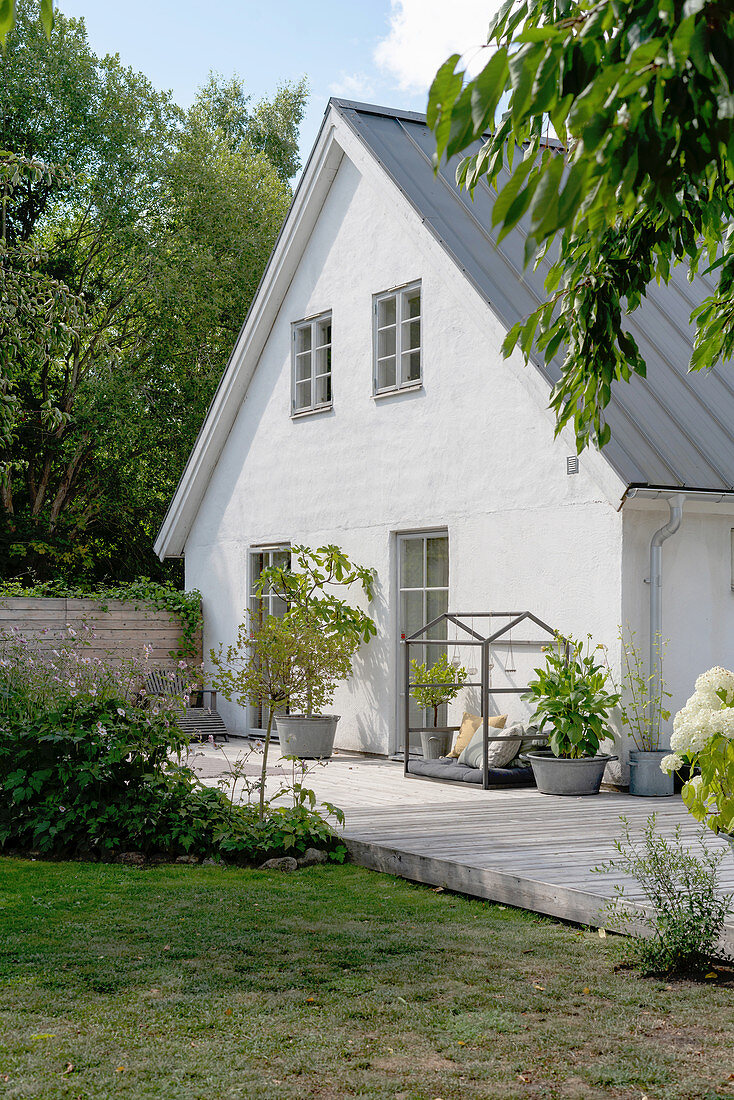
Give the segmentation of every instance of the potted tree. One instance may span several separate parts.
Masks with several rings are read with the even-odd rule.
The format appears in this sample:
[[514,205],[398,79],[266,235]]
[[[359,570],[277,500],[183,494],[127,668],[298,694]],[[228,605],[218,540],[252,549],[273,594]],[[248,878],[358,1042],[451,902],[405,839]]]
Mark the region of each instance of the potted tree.
[[276,711],[286,706],[301,706],[313,687],[312,681],[314,665],[313,651],[319,644],[319,638],[305,623],[269,616],[262,621],[240,624],[236,644],[210,651],[210,658],[215,670],[214,686],[228,700],[241,706],[265,704],[268,714],[259,787],[259,814],[261,821],[264,815],[268,755]]
[[282,620],[311,639],[310,647],[302,651],[300,658],[306,689],[298,704],[304,711],[296,713],[295,699],[290,701],[287,714],[277,713],[275,721],[284,754],[308,758],[327,758],[331,756],[339,715],[323,714],[322,708],[331,703],[336,684],[350,675],[354,656],[361,645],[377,633],[375,623],[361,608],[350,605],[338,595],[339,590],[361,587],[369,602],[373,596],[374,572],[370,569],[356,565],[334,544],[315,549],[303,546],[293,547],[291,563],[265,569],[258,580],[258,593],[274,592],[287,606]]
[[[643,660],[634,643],[634,632],[630,631],[627,639],[621,629],[619,637],[622,648],[622,681],[619,706],[622,725],[628,729],[636,748],[629,752],[630,776],[629,790],[631,795],[647,797],[671,796],[674,792],[674,776],[661,770],[661,763],[669,750],[660,747],[663,721],[669,721],[670,713],[664,706],[664,700],[670,697],[661,679],[657,691],[650,691],[654,677],[645,675]],[[660,656],[664,647],[658,637],[656,647]]]
[[549,749],[528,753],[537,785],[541,793],[561,795],[589,795],[598,793],[606,764],[617,756],[599,752],[601,741],[613,736],[609,723],[609,711],[619,702],[619,695],[605,690],[609,677],[608,669],[598,661],[588,640],[585,648],[582,642],[557,636],[554,646],[547,650],[545,669],[535,669],[537,679],[530,682],[528,691],[522,697],[534,704],[536,710],[529,721],[538,724],[540,732],[549,726]]
[[463,667],[455,668],[448,660],[446,654],[442,654],[432,666],[428,667],[426,663],[418,664],[415,660],[411,660],[411,668],[415,682],[410,689],[410,694],[422,707],[433,711],[433,732],[424,730],[420,733],[423,756],[427,759],[435,759],[447,753],[450,747],[451,731],[438,731],[438,713],[441,706],[451,701],[456,697],[466,680],[467,670]]

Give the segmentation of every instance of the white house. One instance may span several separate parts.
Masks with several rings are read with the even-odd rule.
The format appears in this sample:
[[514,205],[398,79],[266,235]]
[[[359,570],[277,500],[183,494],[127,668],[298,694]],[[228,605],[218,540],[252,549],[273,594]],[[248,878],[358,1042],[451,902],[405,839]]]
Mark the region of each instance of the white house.
[[[505,362],[500,349],[506,330],[541,301],[543,274],[522,269],[524,234],[520,227],[497,246],[491,225],[492,194],[483,184],[472,201],[454,185],[453,166],[433,176],[431,135],[420,115],[332,99],[276,247],[155,544],[161,558],[185,556],[186,586],[202,590],[205,616],[205,649],[233,638],[261,568],[293,544],[337,543],[361,564],[376,568],[379,588],[371,610],[379,633],[358,659],[352,679],[337,692],[338,746],[385,755],[399,745],[399,636],[447,609],[528,609],[559,629],[606,643],[618,664],[618,626],[629,623],[645,653],[650,634],[650,593],[663,596],[662,635],[669,640],[664,673],[677,708],[703,669],[734,660],[733,528],[734,522],[734,368],[723,366],[707,376],[687,375],[691,336],[687,317],[706,286],[677,276],[671,287],[654,287],[630,326],[648,362],[648,380],[617,386],[608,413],[613,438],[603,452],[586,451],[576,463],[572,436],[555,437],[546,367],[525,365],[519,353]],[[650,585],[650,539],[668,520],[671,497],[683,520],[664,543],[664,586]],[[228,726],[243,733],[259,724],[259,714],[221,704]]]

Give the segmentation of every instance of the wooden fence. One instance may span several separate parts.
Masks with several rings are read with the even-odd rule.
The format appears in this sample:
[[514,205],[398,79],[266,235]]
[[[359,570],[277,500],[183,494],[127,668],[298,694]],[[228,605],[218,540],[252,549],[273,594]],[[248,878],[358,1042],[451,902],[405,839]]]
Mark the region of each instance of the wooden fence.
[[[182,643],[182,624],[178,616],[142,601],[122,601],[98,599],[34,598],[13,597],[0,599],[0,630],[7,631],[14,628],[44,649],[53,649],[61,639],[71,637],[70,629],[90,642],[85,652],[91,657],[142,657],[145,645],[150,646],[149,660],[152,666],[165,669],[175,667],[179,658],[176,654]],[[186,658],[199,664],[202,656],[202,638],[200,630],[195,637],[196,655]]]

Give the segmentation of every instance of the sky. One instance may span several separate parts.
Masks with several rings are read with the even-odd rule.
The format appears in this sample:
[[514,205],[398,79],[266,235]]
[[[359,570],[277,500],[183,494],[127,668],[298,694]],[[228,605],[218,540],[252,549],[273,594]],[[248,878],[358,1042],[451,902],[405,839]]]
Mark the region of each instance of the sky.
[[157,88],[171,90],[178,105],[187,107],[212,70],[226,76],[238,73],[255,100],[271,95],[280,83],[307,77],[310,89],[308,109],[301,129],[301,151],[304,162],[315,139],[330,95],[424,112],[431,79],[442,62],[453,52],[461,53],[472,70],[480,67],[488,22],[500,0],[248,0],[125,0],[125,4],[108,0],[57,0],[56,6],[67,16],[83,16],[92,48],[97,54],[118,53],[123,62],[143,72]]

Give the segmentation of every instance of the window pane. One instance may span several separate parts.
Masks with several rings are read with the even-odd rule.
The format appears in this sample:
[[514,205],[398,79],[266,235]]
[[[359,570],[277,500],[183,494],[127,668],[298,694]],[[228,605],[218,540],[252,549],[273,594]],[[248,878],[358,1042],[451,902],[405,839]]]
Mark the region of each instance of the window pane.
[[315,375],[317,376],[329,373],[331,369],[331,346],[326,346],[315,351]]
[[427,571],[427,588],[448,587],[448,537],[430,537],[426,539]]
[[396,363],[395,356],[391,358],[385,359],[378,363],[378,368],[377,387],[378,391],[395,388],[396,384]]
[[383,299],[378,303],[378,327],[382,327],[395,324],[396,320],[396,295]]
[[295,366],[295,378],[297,382],[305,380],[310,378],[311,370],[311,357],[310,353],[306,353],[297,356]]
[[424,583],[424,540],[421,536],[414,538],[401,538],[400,543],[401,551],[400,574],[400,588],[422,588]]
[[[426,621],[429,622],[441,615],[446,613],[448,609],[448,590],[437,589],[433,590],[429,589],[426,593]],[[443,639],[447,637],[447,623],[443,621],[430,629],[426,635],[431,638]],[[435,663],[446,648],[437,646],[429,646],[431,664]]]
[[420,381],[421,375],[421,351],[411,351],[404,353],[401,357],[401,382],[405,383],[409,382]]
[[421,324],[420,319],[403,322],[402,329],[402,350],[405,351],[411,349],[415,349],[420,347],[420,328]]
[[296,330],[296,350],[298,354],[305,351],[310,351],[311,347],[311,325],[306,325]]
[[378,352],[378,359],[395,355],[396,349],[396,328],[392,327],[379,331],[377,344]]
[[401,594],[401,630],[409,636],[424,627],[423,593],[419,591],[406,591]]
[[295,391],[295,406],[296,410],[306,409],[311,407],[311,379],[303,382],[296,382]]
[[405,293],[403,301],[403,318],[415,318],[420,316],[420,289],[416,289]]
[[316,327],[317,331],[316,342],[316,346],[323,346],[331,343],[331,320],[330,319],[319,322]]
[[315,383],[315,404],[320,405],[331,403],[331,378],[330,373],[316,378]]

